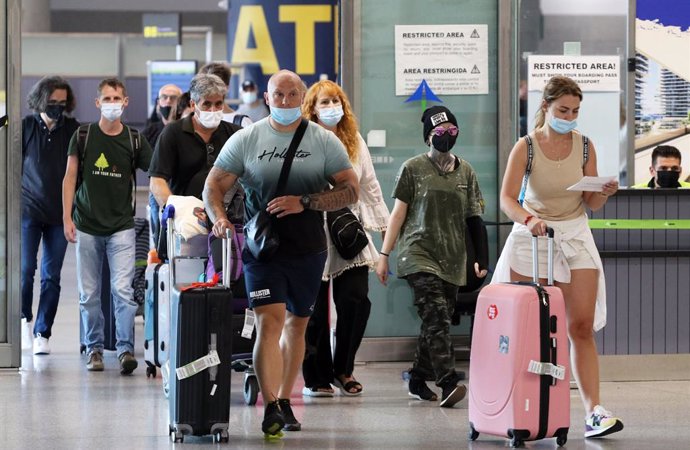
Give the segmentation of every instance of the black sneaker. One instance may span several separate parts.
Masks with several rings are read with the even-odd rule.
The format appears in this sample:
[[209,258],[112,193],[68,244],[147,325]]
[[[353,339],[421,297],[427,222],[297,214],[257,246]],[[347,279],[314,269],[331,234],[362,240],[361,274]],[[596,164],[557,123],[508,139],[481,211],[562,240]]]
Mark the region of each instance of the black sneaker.
[[452,407],[466,397],[467,389],[464,384],[456,384],[456,382],[451,382],[445,384],[442,388],[442,399],[439,406],[448,408]]
[[268,403],[265,408],[264,417],[262,424],[262,430],[267,437],[279,437],[282,435],[281,431],[285,423],[279,407],[278,400]]
[[416,398],[420,400],[433,401],[437,401],[437,394],[435,393],[429,388],[424,380],[416,377],[411,377],[408,383],[409,396]]
[[278,402],[280,409],[284,422],[283,430],[288,431],[301,431],[301,424],[295,417],[291,407],[290,400],[288,399],[279,399]]

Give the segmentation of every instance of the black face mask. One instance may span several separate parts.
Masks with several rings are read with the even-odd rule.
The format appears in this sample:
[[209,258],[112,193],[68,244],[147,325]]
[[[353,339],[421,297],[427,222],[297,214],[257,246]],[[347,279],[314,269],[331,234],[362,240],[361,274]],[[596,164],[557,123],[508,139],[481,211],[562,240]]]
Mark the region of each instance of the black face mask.
[[658,171],[656,175],[656,180],[659,187],[664,188],[678,188],[678,183],[680,172],[672,171]]
[[169,117],[171,112],[172,107],[170,106],[159,106],[159,113],[162,118],[166,120],[168,120]]
[[432,144],[435,149],[440,152],[444,153],[448,152],[452,149],[456,142],[458,136],[452,136],[447,132],[440,136],[435,136],[437,135],[432,136]]
[[45,112],[46,114],[50,119],[55,121],[59,119],[63,113],[66,107],[63,105],[50,105],[50,104],[46,106]]

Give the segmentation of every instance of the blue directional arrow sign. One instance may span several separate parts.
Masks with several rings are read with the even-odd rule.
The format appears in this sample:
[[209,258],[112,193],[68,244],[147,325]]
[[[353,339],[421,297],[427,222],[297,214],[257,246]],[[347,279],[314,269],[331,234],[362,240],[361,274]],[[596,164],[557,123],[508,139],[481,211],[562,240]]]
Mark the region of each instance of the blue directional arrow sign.
[[442,102],[442,100],[436,96],[427,83],[425,79],[423,79],[415,91],[405,102],[417,101],[421,101],[422,111],[426,110],[427,106],[427,100],[431,101]]

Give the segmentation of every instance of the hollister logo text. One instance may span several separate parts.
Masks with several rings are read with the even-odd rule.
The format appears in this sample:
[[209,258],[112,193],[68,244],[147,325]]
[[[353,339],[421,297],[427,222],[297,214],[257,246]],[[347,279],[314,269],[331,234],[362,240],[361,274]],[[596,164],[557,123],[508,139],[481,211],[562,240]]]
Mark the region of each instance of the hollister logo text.
[[498,310],[496,305],[494,304],[493,304],[489,306],[487,311],[487,315],[490,320],[493,320],[497,318],[498,314]]
[[264,290],[250,291],[249,295],[251,299],[257,299],[266,298],[270,296],[270,290],[268,289],[262,289]]

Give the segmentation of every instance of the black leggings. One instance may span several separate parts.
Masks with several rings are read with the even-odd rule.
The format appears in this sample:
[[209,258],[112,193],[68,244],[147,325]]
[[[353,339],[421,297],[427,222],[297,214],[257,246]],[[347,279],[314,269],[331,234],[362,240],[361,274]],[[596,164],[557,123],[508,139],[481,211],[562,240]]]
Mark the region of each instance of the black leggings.
[[364,335],[371,308],[371,303],[368,297],[368,266],[351,268],[333,279],[333,296],[337,314],[335,349],[333,357],[331,352],[329,326],[328,282],[323,282],[306,333],[306,350],[303,365],[303,377],[307,387],[321,386],[333,382],[335,376],[351,376],[354,368],[355,356]]

